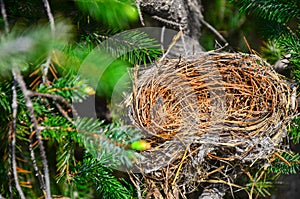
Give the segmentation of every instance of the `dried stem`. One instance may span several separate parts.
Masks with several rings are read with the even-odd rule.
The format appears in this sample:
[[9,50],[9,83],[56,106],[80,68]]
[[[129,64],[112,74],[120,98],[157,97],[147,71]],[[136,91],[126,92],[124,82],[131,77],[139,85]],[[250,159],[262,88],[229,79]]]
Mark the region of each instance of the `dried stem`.
[[32,102],[30,98],[30,92],[26,87],[25,83],[21,74],[20,73],[19,69],[15,67],[14,69],[13,67],[13,74],[14,78],[17,82],[24,96],[25,101],[27,109],[28,109],[30,118],[33,125],[33,127],[36,133],[36,136],[40,150],[44,172],[45,177],[46,193],[46,199],[51,199],[50,183],[49,170],[46,155],[45,149],[43,143],[40,129],[38,123],[36,116],[35,118],[34,110]]
[[18,107],[17,102],[16,82],[16,80],[15,79],[13,86],[12,87],[13,94],[12,99],[12,110],[13,120],[12,127],[12,131],[10,134],[11,139],[12,139],[11,145],[11,149],[12,167],[14,179],[16,186],[16,188],[19,194],[21,199],[25,199],[25,196],[23,192],[19,183],[19,181],[17,171],[17,167],[15,150],[16,146],[16,134],[17,108]]

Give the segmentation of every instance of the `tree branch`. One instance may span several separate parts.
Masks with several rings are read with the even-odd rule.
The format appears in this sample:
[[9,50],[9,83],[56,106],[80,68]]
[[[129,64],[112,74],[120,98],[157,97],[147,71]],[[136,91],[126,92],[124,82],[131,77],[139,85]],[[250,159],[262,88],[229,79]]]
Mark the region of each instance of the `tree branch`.
[[33,148],[33,140],[32,136],[36,133],[34,132],[33,132],[30,137],[30,141],[29,148],[30,154],[34,169],[36,176],[37,176],[40,183],[40,189],[45,190],[45,184],[42,176],[36,162],[35,154]]
[[[50,6],[48,0],[43,0],[44,6],[46,10],[50,25],[52,35],[52,39],[54,39],[55,35],[55,24],[53,14],[52,14]],[[52,56],[52,52],[50,52],[45,63],[41,65],[42,69],[43,76],[42,77],[44,83],[47,83],[48,81],[47,75],[49,70],[51,60]]]
[[46,185],[45,189],[46,195],[46,199],[51,199],[50,183],[49,170],[46,155],[45,150],[42,139],[41,132],[39,127],[38,122],[35,116],[32,102],[30,98],[30,92],[26,87],[25,83],[21,74],[20,73],[19,69],[15,67],[14,69],[13,67],[13,74],[14,78],[17,82],[24,96],[26,106],[29,112],[29,114],[32,124],[33,122],[33,127],[36,133],[36,136],[40,150],[42,161],[44,171],[45,181],[45,185]]
[[[46,98],[49,98],[55,101],[59,101],[64,104],[69,108],[73,111],[72,112],[74,119],[77,119],[79,117],[77,112],[74,106],[70,103],[64,98],[60,96],[46,93],[42,93],[30,91],[30,96],[38,96]],[[62,108],[57,106],[59,110],[62,114],[64,116],[71,122],[72,122],[68,116],[67,118],[65,112],[60,111],[63,110],[59,108]]]
[[11,149],[12,167],[14,179],[16,186],[16,188],[19,194],[21,199],[25,199],[25,196],[19,183],[19,181],[17,171],[17,166],[15,154],[16,140],[16,134],[17,108],[18,107],[17,102],[16,82],[16,81],[15,79],[13,86],[12,87],[13,94],[12,97],[12,112],[13,120],[12,127],[10,130],[9,135],[11,138],[12,139],[11,144]]
[[0,0],[1,12],[4,22],[6,35],[7,34],[9,33],[9,24],[7,18],[6,10],[5,9],[5,5],[3,0]]

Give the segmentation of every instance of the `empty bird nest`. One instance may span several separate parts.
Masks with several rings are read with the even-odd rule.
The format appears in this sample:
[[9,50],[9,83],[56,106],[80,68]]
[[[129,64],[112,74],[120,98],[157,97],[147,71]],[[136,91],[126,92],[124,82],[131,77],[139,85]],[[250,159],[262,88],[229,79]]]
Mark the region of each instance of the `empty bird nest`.
[[[156,198],[175,198],[193,191],[202,184],[220,184],[233,185],[236,178],[243,171],[257,162],[263,161],[268,162],[275,152],[283,146],[282,142],[286,134],[286,127],[290,117],[290,90],[289,86],[282,77],[272,70],[271,66],[258,56],[239,53],[219,53],[211,52],[188,58],[174,59],[166,59],[156,64],[152,67],[136,71],[133,82],[132,100],[129,111],[129,115],[135,126],[145,132],[145,139],[152,147],[140,153],[145,157],[136,164],[143,175],[147,190]],[[243,189],[236,185],[232,187]]]

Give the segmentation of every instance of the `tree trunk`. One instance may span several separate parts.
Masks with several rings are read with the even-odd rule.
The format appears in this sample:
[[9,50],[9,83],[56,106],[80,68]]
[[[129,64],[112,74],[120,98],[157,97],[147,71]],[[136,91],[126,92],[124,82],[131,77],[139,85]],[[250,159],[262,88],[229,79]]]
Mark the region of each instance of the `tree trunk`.
[[140,4],[141,8],[145,13],[149,14],[152,18],[161,22],[168,27],[178,30],[182,28],[185,34],[196,40],[199,40],[201,27],[201,18],[203,18],[202,11],[202,7],[201,0],[146,0],[142,0]]

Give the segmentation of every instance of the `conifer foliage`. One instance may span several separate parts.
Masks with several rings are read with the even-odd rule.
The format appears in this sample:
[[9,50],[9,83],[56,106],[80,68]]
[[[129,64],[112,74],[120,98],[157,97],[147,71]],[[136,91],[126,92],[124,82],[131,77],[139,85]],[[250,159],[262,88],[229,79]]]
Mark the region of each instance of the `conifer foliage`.
[[[92,34],[85,32],[90,29],[102,35],[108,35],[106,31],[117,32],[128,26],[137,16],[131,14],[137,12],[131,1],[77,1],[73,8],[74,15],[72,21],[56,20],[52,13],[52,8],[47,0],[22,2],[5,1],[1,0],[2,25],[0,47],[0,71],[1,75],[0,84],[0,137],[1,141],[0,152],[0,198],[57,198],[61,197],[80,198],[133,198],[135,194],[131,184],[113,174],[114,170],[122,166],[129,167],[138,156],[132,145],[140,142],[141,136],[139,132],[131,127],[114,122],[80,116],[73,104],[81,102],[96,92],[77,72],[84,59],[100,41],[98,34]],[[129,51],[121,59],[132,64],[147,62],[161,54],[159,50],[138,46],[139,50]],[[152,46],[157,44],[143,33],[135,32],[127,36],[147,45]],[[40,18],[49,23],[44,23],[37,20],[28,28],[26,24],[31,24],[35,17]],[[112,55],[120,56],[116,48]],[[80,34],[78,38],[74,37],[74,31]],[[102,28],[94,27],[96,23],[101,24]],[[134,44],[127,43],[126,49]],[[118,11],[111,13],[111,9]],[[99,10],[94,9],[95,4]],[[123,13],[120,17],[117,13]],[[77,25],[76,29],[72,23]]]

